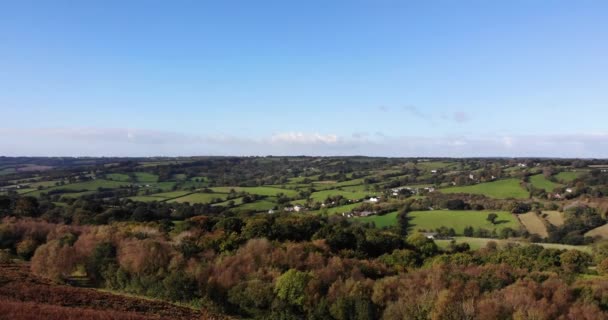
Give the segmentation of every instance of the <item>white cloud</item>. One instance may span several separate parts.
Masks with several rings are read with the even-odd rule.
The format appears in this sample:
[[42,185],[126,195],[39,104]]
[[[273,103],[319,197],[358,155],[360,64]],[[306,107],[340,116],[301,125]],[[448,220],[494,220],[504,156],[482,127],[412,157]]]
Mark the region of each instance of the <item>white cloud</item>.
[[317,144],[321,143],[326,144],[337,144],[339,141],[338,136],[334,134],[327,134],[313,133],[291,132],[285,133],[279,133],[272,136],[270,140],[272,143],[276,143],[297,144]]
[[140,129],[114,128],[86,128],[40,129],[0,129],[0,155],[13,156],[21,155],[54,156],[143,156],[236,155],[358,155],[381,156],[419,156],[423,157],[438,156],[454,157],[505,156],[585,157],[608,158],[608,133],[582,133],[543,135],[510,135],[500,134],[449,136],[390,136],[380,133],[370,134],[358,132],[345,136],[334,134],[311,132],[283,132],[264,137],[246,137],[222,134],[200,135]]

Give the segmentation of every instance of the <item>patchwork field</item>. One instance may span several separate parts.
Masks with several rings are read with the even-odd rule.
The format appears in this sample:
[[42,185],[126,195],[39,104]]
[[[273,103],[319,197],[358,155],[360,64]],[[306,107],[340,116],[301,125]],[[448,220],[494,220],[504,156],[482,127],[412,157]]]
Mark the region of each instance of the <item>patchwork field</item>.
[[534,212],[529,212],[525,214],[521,214],[517,215],[517,216],[522,224],[530,233],[539,235],[544,238],[548,237],[548,234],[545,223],[542,218],[541,218]]
[[452,187],[438,190],[441,192],[446,193],[458,193],[479,194],[498,199],[507,199],[511,198],[518,199],[524,199],[529,197],[528,192],[521,187],[518,179],[506,179],[477,184],[476,185]]

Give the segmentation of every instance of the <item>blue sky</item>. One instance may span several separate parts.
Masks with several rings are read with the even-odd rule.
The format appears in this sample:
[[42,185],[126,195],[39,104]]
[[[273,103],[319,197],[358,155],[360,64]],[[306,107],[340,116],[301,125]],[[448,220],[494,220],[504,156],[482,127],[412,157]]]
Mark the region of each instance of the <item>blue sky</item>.
[[134,156],[163,155],[260,155],[273,154],[419,156],[527,156],[608,157],[608,22],[606,1],[170,1],[4,1],[0,3],[0,108],[4,120],[0,130],[0,153],[4,155],[105,155]]

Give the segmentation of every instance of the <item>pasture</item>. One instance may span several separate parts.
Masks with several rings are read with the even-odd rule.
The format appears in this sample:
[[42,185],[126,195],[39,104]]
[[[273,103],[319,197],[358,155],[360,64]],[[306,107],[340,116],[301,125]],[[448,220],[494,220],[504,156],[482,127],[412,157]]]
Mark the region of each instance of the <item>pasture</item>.
[[536,234],[544,238],[548,237],[548,232],[544,220],[540,217],[534,212],[529,212],[525,214],[518,214],[517,216],[524,227],[532,234]]
[[362,205],[361,201],[356,203],[340,206],[328,208],[323,208],[319,210],[315,211],[311,211],[311,213],[318,214],[323,214],[332,215],[336,214],[349,213],[354,209]]
[[330,196],[335,196],[340,195],[346,199],[353,200],[359,200],[365,198],[366,196],[370,196],[375,195],[375,192],[357,191],[350,191],[342,190],[333,189],[329,190],[325,190],[312,193],[310,197],[317,202],[323,202]]
[[542,216],[550,223],[555,226],[560,226],[564,224],[564,216],[562,212],[556,211],[542,211]]
[[210,203],[218,201],[225,201],[228,194],[220,193],[192,193],[181,197],[172,199],[167,201],[167,202],[171,203],[175,202],[180,203],[185,203],[187,202],[191,204],[200,203]]
[[[497,243],[499,247],[503,247],[508,244],[523,245],[530,245],[530,243],[514,240],[495,239],[487,238],[463,237],[454,237],[453,239],[457,243],[469,243],[471,250],[477,250],[486,247],[487,243],[491,241]],[[591,253],[591,247],[582,245],[583,246],[566,245],[562,244],[550,243],[533,243],[549,249],[570,250],[577,250],[589,253]],[[447,248],[452,240],[435,240],[435,243],[441,248]]]
[[443,193],[463,193],[484,195],[491,198],[502,199],[507,199],[511,198],[518,199],[524,199],[529,197],[529,193],[520,186],[520,180],[511,178],[513,179],[506,179],[466,186],[451,187],[437,190]]
[[264,186],[260,187],[217,187],[211,188],[214,192],[221,193],[229,193],[233,188],[237,192],[246,192],[251,194],[255,194],[265,196],[275,196],[280,193],[282,193],[289,197],[293,197],[298,195],[297,191],[290,189],[277,188],[273,187]]
[[555,177],[558,181],[569,182],[574,180],[584,173],[585,172],[577,171],[562,171],[564,172],[559,172],[559,173],[555,175]]
[[101,179],[91,180],[90,181],[73,183],[60,186],[51,187],[46,189],[34,191],[27,194],[33,196],[40,196],[40,193],[44,192],[47,193],[52,190],[61,190],[78,192],[85,191],[95,191],[101,188],[112,189],[116,189],[122,187],[127,186],[131,183],[124,182],[107,180]]
[[398,211],[393,212],[382,215],[376,215],[365,217],[360,217],[354,218],[358,221],[366,223],[371,223],[373,222],[377,228],[380,228],[393,226],[397,225],[397,219]]
[[[479,228],[490,230],[496,229],[497,232],[508,227],[517,230],[521,227],[516,218],[510,212],[492,211],[477,211],[465,210],[461,211],[443,210],[433,210],[431,211],[414,211],[407,214],[410,219],[411,231],[427,230],[431,231],[443,226],[449,228],[454,228],[457,235],[462,235],[465,227],[470,226],[476,229]],[[493,224],[485,219],[492,212],[498,215],[497,224]]]
[[[442,227],[453,228],[458,235],[462,235],[465,227],[470,226],[476,229],[479,228],[490,230],[496,229],[497,232],[508,227],[517,230],[520,228],[520,224],[512,214],[507,212],[492,211],[462,211],[440,210],[433,210],[431,211],[415,211],[408,213],[410,227],[410,231],[433,231],[438,228]],[[376,215],[367,217],[360,217],[354,218],[359,221],[364,222],[374,222],[377,227],[393,226],[397,224],[397,211],[380,216]],[[493,224],[485,219],[492,212],[498,214],[497,224]]]
[[545,191],[550,192],[554,190],[557,187],[562,186],[549,180],[542,174],[536,174],[538,175],[531,176],[529,179],[530,183],[536,188],[540,189],[544,189]]
[[602,239],[608,239],[608,224],[606,224],[599,227],[593,229],[584,234],[586,235],[584,236],[594,237],[598,237]]

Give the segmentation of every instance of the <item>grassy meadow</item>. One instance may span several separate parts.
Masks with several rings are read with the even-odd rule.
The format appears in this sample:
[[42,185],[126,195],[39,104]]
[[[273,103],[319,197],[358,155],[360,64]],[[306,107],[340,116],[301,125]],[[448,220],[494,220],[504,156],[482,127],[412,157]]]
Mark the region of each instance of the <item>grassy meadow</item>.
[[448,187],[450,188],[439,189],[440,192],[447,193],[463,193],[484,195],[491,198],[502,199],[507,199],[511,198],[518,199],[523,199],[528,198],[529,195],[527,191],[522,188],[518,179],[506,179],[466,186]]

